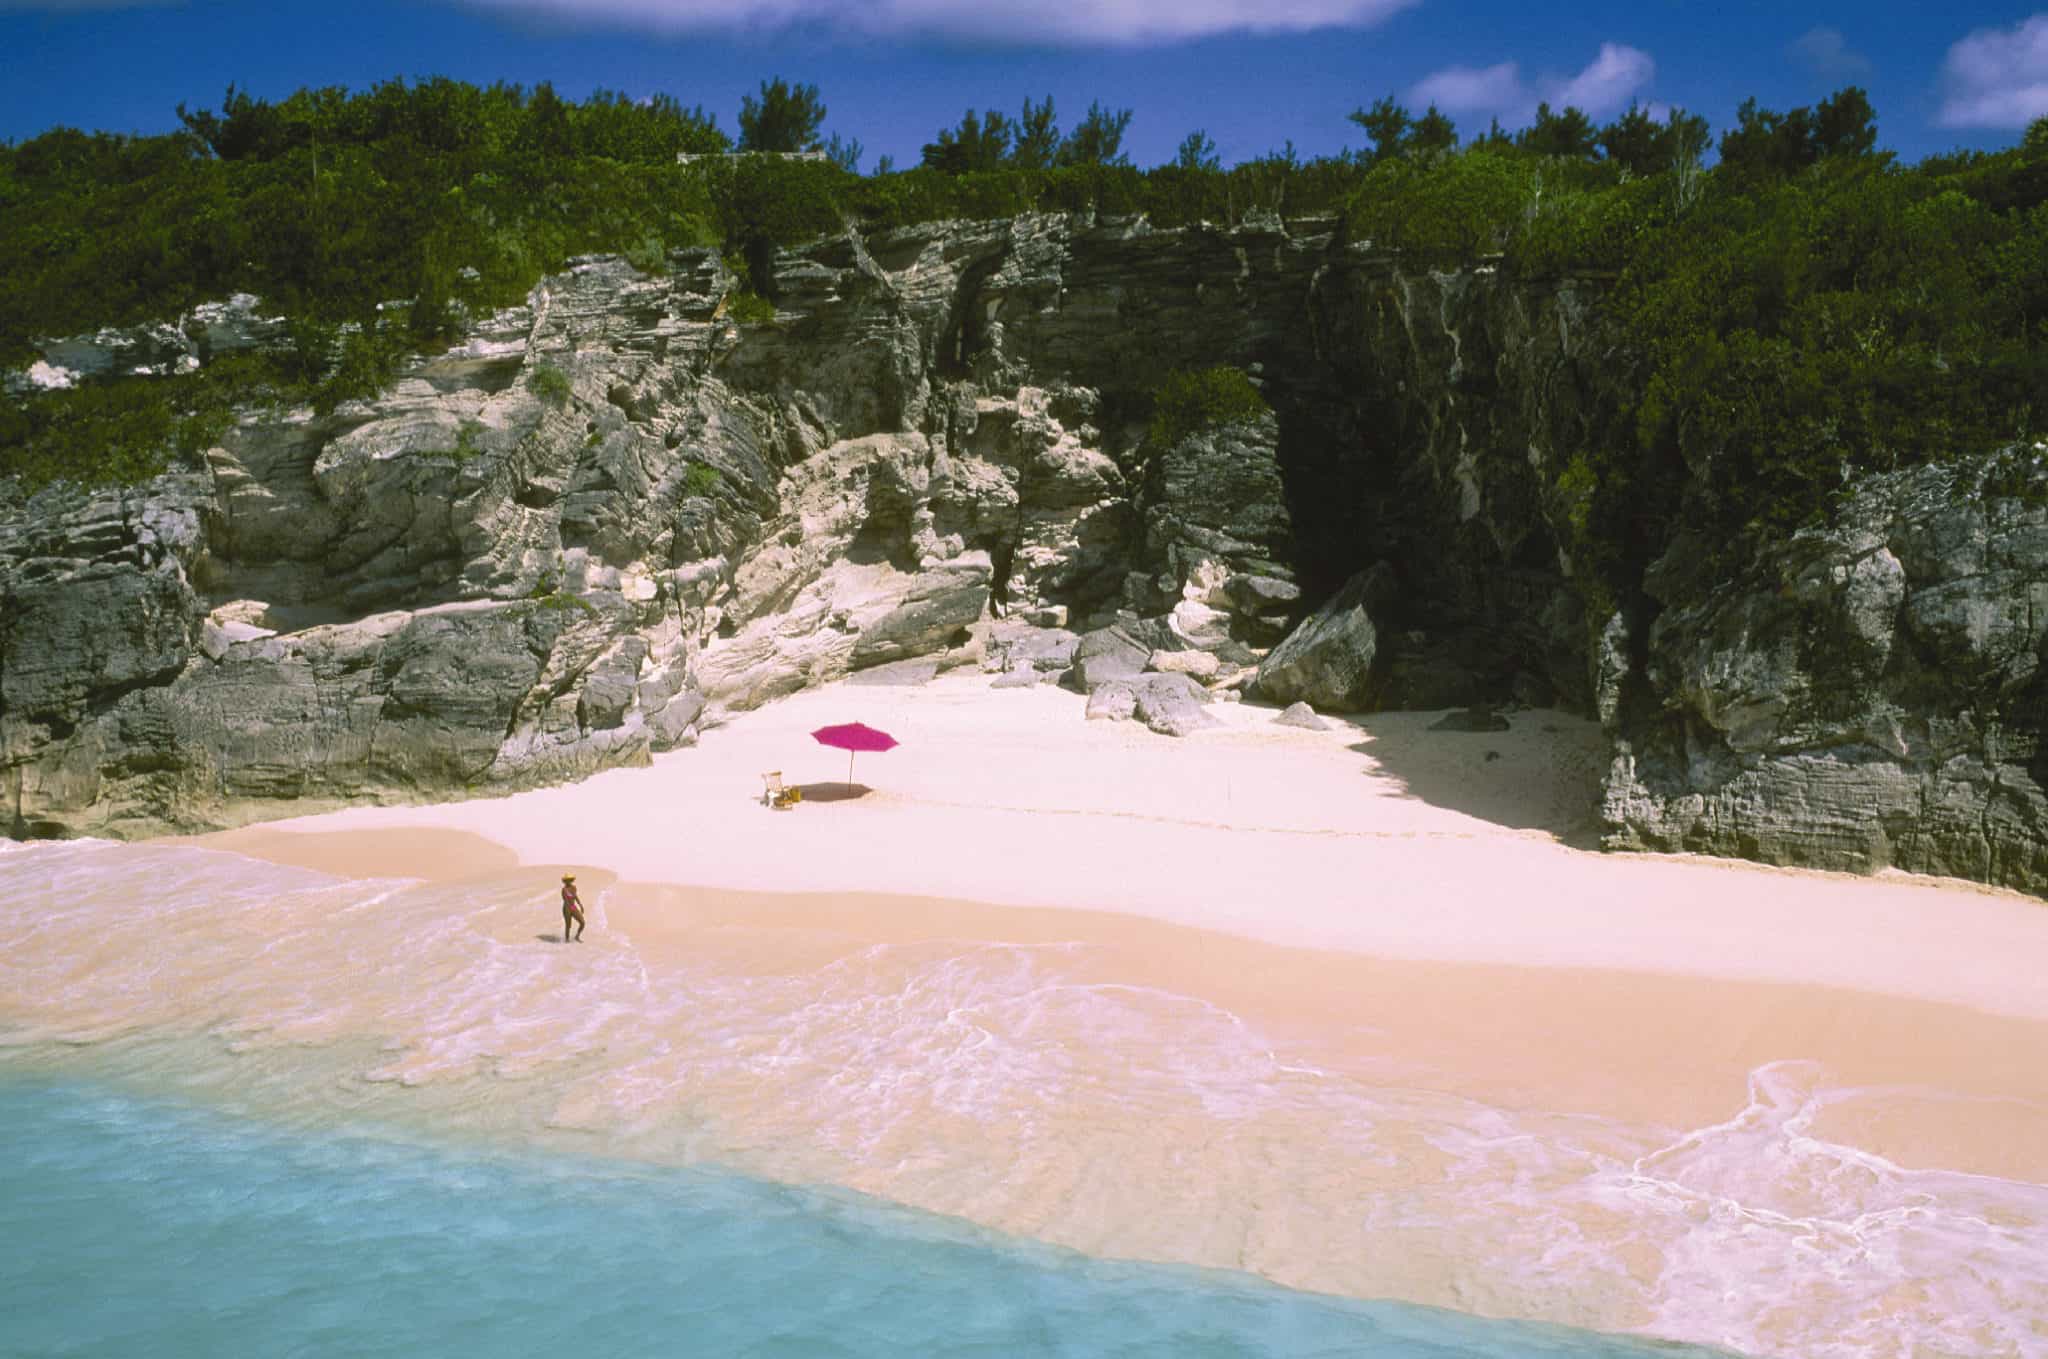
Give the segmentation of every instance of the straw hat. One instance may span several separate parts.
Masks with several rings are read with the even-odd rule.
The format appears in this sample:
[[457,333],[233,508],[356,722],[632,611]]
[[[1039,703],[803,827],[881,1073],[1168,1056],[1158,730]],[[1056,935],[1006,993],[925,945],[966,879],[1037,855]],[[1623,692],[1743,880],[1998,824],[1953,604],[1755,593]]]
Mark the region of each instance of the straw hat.
[[572,874],[564,874],[561,881],[568,882],[574,882],[576,876]]

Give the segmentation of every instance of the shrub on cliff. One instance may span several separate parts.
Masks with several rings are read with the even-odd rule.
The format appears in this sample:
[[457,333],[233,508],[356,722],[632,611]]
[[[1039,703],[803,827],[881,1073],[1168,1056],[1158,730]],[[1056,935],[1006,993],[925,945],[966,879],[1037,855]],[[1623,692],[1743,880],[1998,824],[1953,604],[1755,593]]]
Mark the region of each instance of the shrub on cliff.
[[540,364],[533,369],[529,379],[529,387],[536,396],[551,407],[561,408],[567,404],[572,394],[572,381],[561,368],[548,364]]
[[1521,222],[1538,181],[1538,173],[1526,156],[1482,148],[1434,162],[1396,156],[1378,162],[1362,180],[1346,208],[1347,229],[1355,239],[1370,241],[1376,248],[1434,258],[1463,260],[1504,250]]
[[1200,370],[1174,372],[1153,393],[1153,410],[1147,440],[1157,448],[1166,448],[1195,433],[1256,419],[1270,412],[1271,406],[1242,370],[1225,365]]

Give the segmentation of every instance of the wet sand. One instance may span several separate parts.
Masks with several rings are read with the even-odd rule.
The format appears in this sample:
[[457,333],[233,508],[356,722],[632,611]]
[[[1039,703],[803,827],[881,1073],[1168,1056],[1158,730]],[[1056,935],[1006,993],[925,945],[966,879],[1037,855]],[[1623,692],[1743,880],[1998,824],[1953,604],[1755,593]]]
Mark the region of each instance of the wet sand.
[[[1878,1091],[1826,1116],[1823,1127],[1854,1128],[1858,1145],[1894,1161],[2048,1184],[2048,1018],[2023,1018],[1869,991],[1623,970],[1418,961],[1287,946],[1101,911],[1017,907],[879,894],[772,894],[633,883],[609,892],[607,919],[643,956],[670,962],[720,952],[720,966],[738,972],[813,971],[871,949],[963,940],[1034,947],[1076,945],[1088,964],[1074,975],[1087,984],[1126,984],[1199,999],[1272,1035],[1351,1064],[1512,1109],[1582,1114],[1685,1128],[1711,1122],[1740,1106],[1752,1070],[1788,1058],[1820,1063],[1838,1084]],[[508,874],[512,855],[473,833],[429,829],[317,832],[249,828],[194,842],[277,863],[359,878],[404,877],[445,884]],[[519,871],[536,895],[552,892],[561,872],[574,871],[587,894],[608,890],[614,875],[596,865],[542,864]],[[1971,1101],[1969,1118],[1958,1118],[1956,1100]]]
[[[1315,734],[1274,728],[1260,709],[1222,709],[1223,727],[1179,742],[1081,717],[1079,699],[1056,691],[990,692],[978,678],[901,691],[843,686],[803,694],[707,734],[701,747],[564,788],[440,807],[359,809],[185,843],[356,878],[415,879],[405,921],[460,917],[470,953],[449,975],[521,979],[491,1002],[399,1000],[405,965],[336,1009],[341,1030],[383,1032],[397,1053],[377,1078],[429,1084],[461,1071],[534,1072],[552,1060],[532,1026],[571,1023],[591,1069],[548,1098],[547,1130],[593,1132],[619,1155],[710,1156],[773,1176],[836,1183],[1093,1252],[1249,1269],[1293,1285],[1725,1344],[1754,1353],[2048,1353],[2048,1245],[2048,905],[2009,893],[1893,874],[1871,878],[1580,850],[1598,735],[1562,714],[1521,713],[1510,733],[1429,733],[1429,715],[1393,714]],[[857,762],[809,745],[809,728],[852,718],[891,730],[904,746]],[[581,950],[553,945],[555,879],[573,867],[594,909]],[[759,774],[772,768],[813,795],[788,813],[761,806]]]

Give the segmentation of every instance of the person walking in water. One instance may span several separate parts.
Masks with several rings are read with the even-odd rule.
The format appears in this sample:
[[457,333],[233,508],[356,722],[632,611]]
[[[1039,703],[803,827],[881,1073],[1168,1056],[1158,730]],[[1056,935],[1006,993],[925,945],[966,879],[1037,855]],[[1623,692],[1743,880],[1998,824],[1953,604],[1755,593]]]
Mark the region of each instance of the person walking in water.
[[[561,896],[564,926],[563,942],[580,942],[585,925],[585,915],[573,874],[565,874],[562,879]],[[572,922],[576,933],[570,935]]]

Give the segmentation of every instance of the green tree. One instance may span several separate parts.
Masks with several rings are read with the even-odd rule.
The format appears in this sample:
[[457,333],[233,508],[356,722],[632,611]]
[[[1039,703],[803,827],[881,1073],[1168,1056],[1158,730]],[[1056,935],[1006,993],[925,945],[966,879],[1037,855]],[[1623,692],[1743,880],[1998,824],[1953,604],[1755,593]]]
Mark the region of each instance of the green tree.
[[1618,119],[1601,130],[1597,139],[1600,149],[1608,160],[1637,175],[1651,174],[1665,168],[1661,134],[1663,130],[1640,104],[1631,103],[1629,109]]
[[1370,160],[1377,162],[1391,157],[1403,150],[1412,120],[1410,113],[1390,94],[1379,99],[1369,109],[1355,109],[1347,116],[1348,120],[1362,128],[1374,142]]
[[518,148],[524,154],[543,162],[568,158],[575,153],[575,139],[571,126],[569,109],[548,83],[544,82],[535,89],[526,111],[526,117],[518,135]]
[[858,174],[858,167],[864,153],[864,147],[858,138],[844,138],[836,131],[824,143],[822,148],[828,160],[834,165],[848,174]]
[[820,129],[827,113],[816,84],[791,85],[779,76],[761,82],[758,96],[744,95],[739,120],[741,132],[739,150],[790,153],[821,149]]
[[1067,166],[1123,166],[1129,163],[1121,148],[1123,138],[1133,117],[1131,109],[1110,110],[1095,100],[1084,118],[1060,145],[1057,162]]
[[993,109],[979,116],[969,108],[956,129],[941,129],[934,142],[924,144],[921,164],[948,174],[985,172],[1001,168],[1009,155],[1014,129],[1006,116]]
[[1866,156],[1874,150],[1877,132],[1875,111],[1862,88],[1849,85],[1818,105],[1812,124],[1812,141],[1815,158]]
[[1598,151],[1597,133],[1589,117],[1577,107],[1569,105],[1555,112],[1547,102],[1539,103],[1534,122],[1515,137],[1516,144],[1529,153],[1575,160],[1591,160]]
[[1711,141],[1707,121],[1675,107],[1660,124],[1642,106],[1632,103],[1627,112],[1598,133],[1598,144],[1606,159],[1637,176],[1663,173],[1697,163]]
[[1457,134],[1454,122],[1432,103],[1414,125],[1408,136],[1406,149],[1412,152],[1425,154],[1450,151],[1457,146]]
[[1180,144],[1172,164],[1179,169],[1190,171],[1220,171],[1220,161],[1215,143],[1204,130],[1198,129],[1189,133]]
[[265,101],[257,100],[231,83],[227,88],[218,114],[208,109],[190,113],[181,102],[175,110],[184,128],[201,138],[215,155],[224,160],[267,159],[275,157],[291,144],[292,131],[276,108]]
[[1689,114],[1675,106],[1667,116],[1662,142],[1668,158],[1665,169],[1681,169],[1698,166],[1712,142],[1710,126],[1705,116]]
[[1048,95],[1036,106],[1027,96],[1015,127],[1013,161],[1020,169],[1039,170],[1051,168],[1056,162],[1061,144],[1061,139],[1052,96]]
[[1814,108],[1799,107],[1782,114],[1760,107],[1752,97],[1738,107],[1737,126],[1722,135],[1719,160],[1734,178],[1752,180],[1796,174],[1826,158],[1838,160],[1865,157],[1874,153],[1877,117],[1862,88],[1849,85]]
[[716,125],[716,119],[699,107],[684,108],[673,96],[660,92],[643,101],[621,93],[599,89],[572,112],[577,153],[587,156],[601,156],[621,161],[652,164],[673,162],[678,154],[719,153],[730,149],[730,140]]

